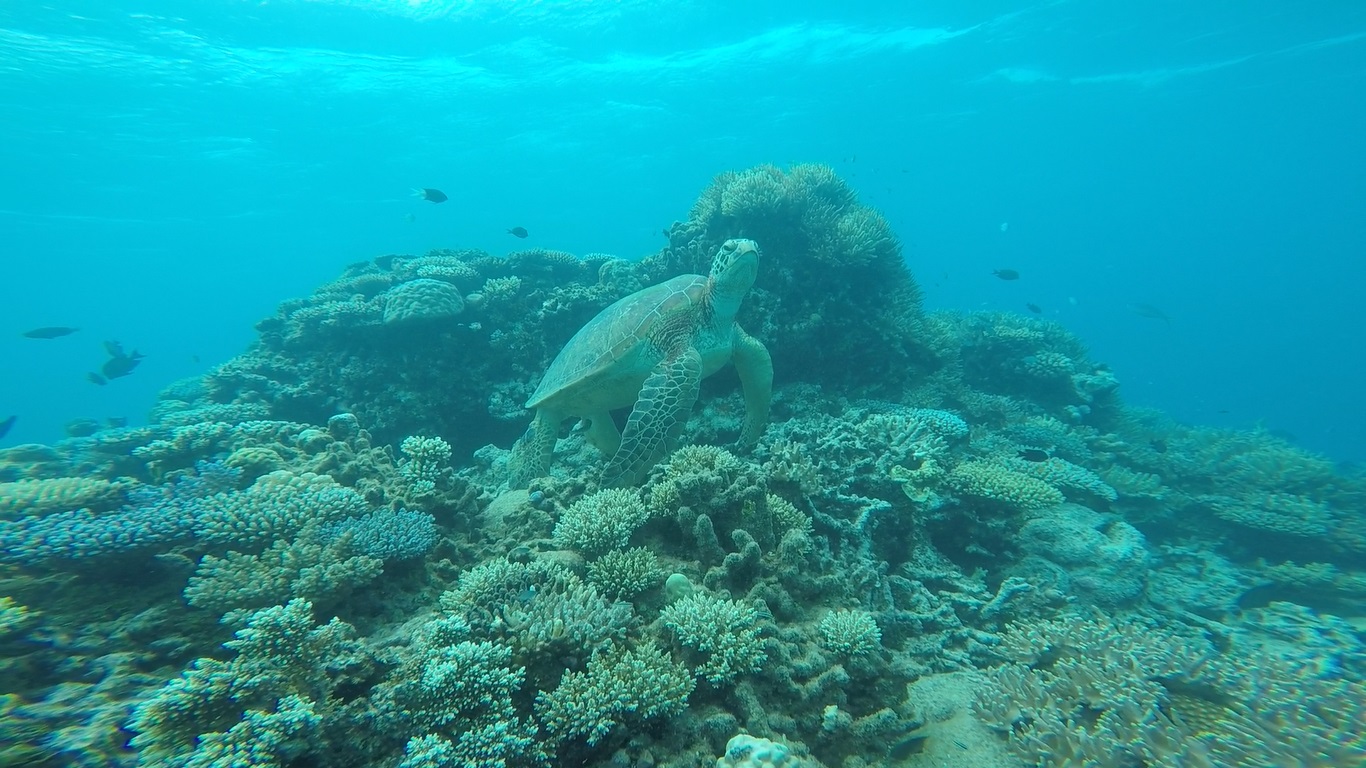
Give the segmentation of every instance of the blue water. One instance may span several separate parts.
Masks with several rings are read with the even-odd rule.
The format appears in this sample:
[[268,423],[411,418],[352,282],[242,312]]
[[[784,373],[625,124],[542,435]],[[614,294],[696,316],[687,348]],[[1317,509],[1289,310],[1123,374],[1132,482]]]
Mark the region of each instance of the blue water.
[[[305,294],[353,261],[438,247],[476,247],[499,253],[528,245],[637,258],[655,250],[715,173],[762,163],[828,162],[893,223],[931,308],[1024,310],[1029,301],[1076,332],[1118,373],[1128,402],[1162,408],[1185,422],[1285,430],[1304,446],[1343,460],[1366,460],[1362,296],[1366,261],[1366,6],[1356,2],[938,3],[352,2],[65,2],[0,4],[0,361],[0,417],[20,415],[5,444],[54,440],[73,417],[144,416],[155,392],[171,380],[203,372],[243,350],[278,301]],[[104,360],[102,341],[116,339],[148,356],[135,374],[98,388],[84,378]],[[19,332],[40,325],[79,325],[80,333],[50,342],[19,338]],[[440,187],[451,199],[438,206],[410,197],[411,187]],[[1169,322],[1134,313],[1139,303],[1161,308]],[[996,280],[996,268],[1018,269],[1020,281]],[[504,233],[514,225],[531,230],[525,242]]]

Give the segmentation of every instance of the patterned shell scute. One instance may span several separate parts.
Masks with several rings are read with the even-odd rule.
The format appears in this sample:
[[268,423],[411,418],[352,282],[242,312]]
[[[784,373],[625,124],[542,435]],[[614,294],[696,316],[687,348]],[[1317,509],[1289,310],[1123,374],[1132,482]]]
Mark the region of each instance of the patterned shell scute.
[[526,407],[533,408],[545,400],[576,385],[587,377],[607,369],[620,360],[638,343],[646,338],[656,322],[671,311],[701,302],[708,278],[700,275],[682,275],[624,297],[603,310],[576,333],[552,362]]

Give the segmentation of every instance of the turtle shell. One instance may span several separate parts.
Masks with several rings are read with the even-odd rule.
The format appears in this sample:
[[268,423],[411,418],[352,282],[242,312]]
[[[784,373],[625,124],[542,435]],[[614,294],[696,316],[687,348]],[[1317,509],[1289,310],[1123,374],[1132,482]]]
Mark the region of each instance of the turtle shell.
[[[643,358],[627,357],[636,346],[647,338],[657,322],[672,312],[701,302],[708,280],[702,275],[682,275],[624,297],[604,309],[577,332],[563,348],[549,367],[536,390],[527,402],[525,408],[536,408],[547,400],[574,388],[589,378],[608,371],[615,365],[626,365]],[[634,371],[615,371],[624,375],[632,373],[647,374],[648,370]]]

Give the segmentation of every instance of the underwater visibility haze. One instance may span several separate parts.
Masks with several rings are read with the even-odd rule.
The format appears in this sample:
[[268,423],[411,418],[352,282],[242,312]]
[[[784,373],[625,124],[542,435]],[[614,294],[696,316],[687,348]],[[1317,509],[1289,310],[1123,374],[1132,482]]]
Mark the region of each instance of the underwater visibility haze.
[[0,765],[362,768],[1032,766],[1366,766],[1366,428],[1360,287],[1366,284],[1366,9],[1355,3],[738,3],[315,0],[92,2],[0,5],[0,268],[5,289],[0,319]]

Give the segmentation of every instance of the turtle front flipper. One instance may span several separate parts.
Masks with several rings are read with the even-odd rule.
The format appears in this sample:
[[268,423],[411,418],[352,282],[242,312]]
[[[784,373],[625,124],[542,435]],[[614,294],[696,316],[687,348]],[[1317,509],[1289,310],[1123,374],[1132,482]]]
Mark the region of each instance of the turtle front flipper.
[[637,483],[648,469],[666,454],[671,443],[681,431],[698,396],[702,372],[702,359],[696,347],[688,346],[658,363],[643,383],[637,400],[623,432],[620,446],[603,472],[603,484],[609,486],[625,486]]
[[547,474],[552,458],[562,417],[551,413],[545,409],[538,409],[534,420],[526,432],[513,448],[508,467],[510,475],[509,488],[527,488],[533,479]]
[[736,325],[733,330],[732,359],[741,382],[746,408],[746,415],[738,443],[744,447],[752,447],[762,436],[768,424],[772,390],[773,368],[770,354],[762,343]]

